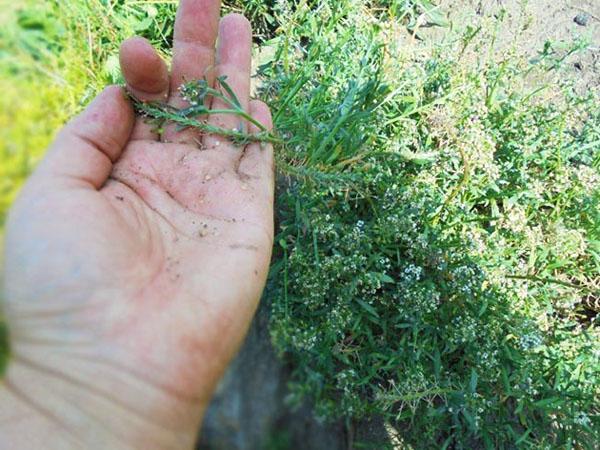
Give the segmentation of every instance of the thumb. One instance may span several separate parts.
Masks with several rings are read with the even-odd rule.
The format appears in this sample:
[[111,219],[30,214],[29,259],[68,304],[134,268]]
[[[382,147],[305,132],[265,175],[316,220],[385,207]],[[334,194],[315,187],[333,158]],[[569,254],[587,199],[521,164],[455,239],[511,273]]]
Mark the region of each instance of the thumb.
[[132,106],[125,96],[121,88],[112,85],[98,95],[82,113],[70,121],[59,133],[50,150],[40,165],[34,176],[38,177],[43,176],[50,177],[54,180],[67,179],[74,180],[99,190],[105,182],[111,173],[113,164],[120,156],[130,137],[135,118]]

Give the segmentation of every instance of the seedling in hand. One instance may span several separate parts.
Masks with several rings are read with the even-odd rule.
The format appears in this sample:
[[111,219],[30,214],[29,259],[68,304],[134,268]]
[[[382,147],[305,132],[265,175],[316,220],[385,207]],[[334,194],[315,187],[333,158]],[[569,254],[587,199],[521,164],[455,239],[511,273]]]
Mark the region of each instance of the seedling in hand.
[[[180,109],[167,104],[155,102],[143,102],[130,93],[136,113],[147,118],[156,124],[156,129],[162,129],[165,123],[169,122],[177,124],[179,129],[194,128],[198,129],[205,133],[222,136],[227,138],[236,145],[243,146],[253,142],[270,143],[281,143],[280,139],[267,130],[264,126],[245,111],[236,95],[226,81],[226,76],[217,77],[217,83],[223,90],[212,88],[206,79],[195,80],[183,84],[180,88],[181,97],[190,105],[186,108]],[[199,120],[198,117],[203,116],[207,117],[214,114],[232,114],[240,117],[240,126],[236,129],[228,129],[209,124],[204,120]],[[222,100],[228,107],[220,109],[211,109],[206,106],[210,98]],[[257,134],[246,133],[243,121],[253,124],[260,130]]]

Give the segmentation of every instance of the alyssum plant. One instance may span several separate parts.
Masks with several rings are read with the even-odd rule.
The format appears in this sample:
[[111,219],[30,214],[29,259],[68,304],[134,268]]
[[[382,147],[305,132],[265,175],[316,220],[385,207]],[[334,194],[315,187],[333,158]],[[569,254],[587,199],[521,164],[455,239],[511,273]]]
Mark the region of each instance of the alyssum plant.
[[[222,90],[212,88],[206,79],[200,79],[187,82],[180,87],[181,96],[190,106],[180,109],[164,103],[142,101],[129,92],[129,95],[133,102],[136,113],[149,119],[149,121],[155,124],[157,130],[161,130],[166,122],[176,123],[180,129],[195,128],[209,134],[224,136],[231,140],[236,145],[243,146],[253,142],[270,143],[277,143],[281,141],[244,110],[238,98],[226,80],[226,76],[217,77],[217,84]],[[201,116],[207,117],[216,114],[232,114],[240,117],[240,125],[233,129],[227,129],[210,124],[206,121],[197,119]],[[206,106],[210,99],[218,99],[224,102],[228,107],[220,109],[212,109]],[[243,120],[256,126],[260,131],[255,134],[244,132]]]

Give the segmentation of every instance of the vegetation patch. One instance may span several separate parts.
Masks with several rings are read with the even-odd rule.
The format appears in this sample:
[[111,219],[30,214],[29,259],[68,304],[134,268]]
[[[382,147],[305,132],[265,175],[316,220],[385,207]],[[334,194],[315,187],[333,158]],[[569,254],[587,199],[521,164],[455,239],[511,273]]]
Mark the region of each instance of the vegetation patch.
[[[432,47],[419,41],[419,24],[448,26],[436,6],[426,1],[384,0],[257,1],[227,3],[227,10],[246,11],[258,28],[257,48],[260,94],[273,108],[277,135],[278,181],[276,254],[265,299],[272,308],[271,329],[274,346],[294,368],[291,401],[313,400],[316,414],[324,419],[380,416],[414,448],[593,448],[600,439],[600,344],[598,311],[600,307],[600,110],[596,93],[577,94],[563,68],[563,54],[550,42],[531,60],[515,50],[495,52],[493,34],[502,21],[450,30],[452,38]],[[0,52],[4,96],[1,100],[0,214],[7,210],[16,189],[42,153],[54,129],[108,82],[119,82],[117,48],[119,41],[136,33],[146,36],[168,57],[175,6],[153,2],[78,1],[29,3],[14,12],[18,26],[3,27],[11,47]],[[580,51],[585,45],[575,42],[570,52]]]

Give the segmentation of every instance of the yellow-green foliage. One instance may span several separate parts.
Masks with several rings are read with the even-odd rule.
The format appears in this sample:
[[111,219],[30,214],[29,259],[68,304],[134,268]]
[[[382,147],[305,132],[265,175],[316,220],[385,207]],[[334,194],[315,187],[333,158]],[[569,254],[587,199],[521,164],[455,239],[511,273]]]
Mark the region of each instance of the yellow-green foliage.
[[4,220],[6,212],[21,184],[43,154],[57,129],[70,117],[77,112],[106,84],[121,82],[118,60],[118,48],[122,40],[136,34],[146,35],[159,49],[168,48],[173,21],[174,4],[154,6],[153,2],[107,2],[97,0],[53,1],[27,1],[10,4],[0,17],[0,88],[4,94],[0,97],[0,225]]
[[32,2],[27,2],[24,7],[11,6],[1,19],[0,88],[4,94],[0,98],[0,223],[4,220],[4,216],[18,189],[46,149],[55,131],[79,106],[78,98],[87,82],[77,51],[71,44],[69,37],[56,18],[56,9],[50,5],[36,5]]

